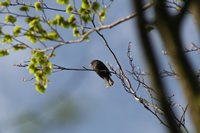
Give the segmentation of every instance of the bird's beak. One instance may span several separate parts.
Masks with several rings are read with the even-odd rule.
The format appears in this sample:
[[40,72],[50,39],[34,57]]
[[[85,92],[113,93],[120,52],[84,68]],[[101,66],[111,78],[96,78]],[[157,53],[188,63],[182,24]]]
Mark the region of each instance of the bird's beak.
[[91,67],[93,65],[91,64],[88,66]]

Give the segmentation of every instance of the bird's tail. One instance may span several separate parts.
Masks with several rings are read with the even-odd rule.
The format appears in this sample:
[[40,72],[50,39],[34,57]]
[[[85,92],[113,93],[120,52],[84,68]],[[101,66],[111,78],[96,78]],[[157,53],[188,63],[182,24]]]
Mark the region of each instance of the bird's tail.
[[106,88],[110,88],[114,83],[114,81],[109,77],[108,79],[104,78],[106,84]]

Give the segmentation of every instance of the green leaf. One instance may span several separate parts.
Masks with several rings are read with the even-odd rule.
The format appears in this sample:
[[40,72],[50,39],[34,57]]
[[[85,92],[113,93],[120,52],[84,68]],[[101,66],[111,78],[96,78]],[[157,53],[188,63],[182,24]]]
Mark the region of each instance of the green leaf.
[[0,2],[0,6],[4,7],[8,7],[10,3],[10,0],[6,0],[2,2]]
[[37,64],[36,64],[30,63],[32,64],[29,64],[27,68],[29,69],[29,74],[33,74],[36,70],[37,72]]
[[82,5],[80,6],[84,9],[89,9],[89,5],[88,0],[82,0]]
[[13,37],[9,34],[5,34],[2,40],[2,42],[4,45],[7,41],[8,44],[12,42],[13,41]]
[[[33,55],[37,57],[42,58],[45,56],[45,52],[40,52],[36,51],[36,53],[35,51]],[[41,49],[36,49],[39,50]]]
[[77,26],[75,22],[73,22],[69,25],[73,28],[76,28]]
[[51,62],[48,62],[48,63],[43,69],[44,74],[47,76],[51,74],[51,70],[53,69],[53,66]]
[[63,24],[62,22],[61,27],[65,28],[69,28],[71,24],[67,21],[63,21]]
[[93,19],[88,15],[81,15],[82,20],[87,24]]
[[37,12],[41,10],[42,9],[41,4],[40,2],[35,2],[35,7]]
[[18,47],[22,50],[24,50],[28,47],[24,44],[18,44]]
[[30,74],[34,73],[35,69],[30,68],[29,70],[29,74]]
[[58,13],[56,16],[57,24],[60,25],[64,22],[64,17],[59,15]]
[[30,43],[34,43],[33,44],[37,42],[37,38],[35,36],[34,34],[34,36],[30,36],[26,37],[32,42]]
[[75,15],[73,14],[72,13],[68,19],[68,22],[71,23],[74,21],[75,21]]
[[36,77],[36,81],[41,81],[42,80],[42,76],[34,76]]
[[49,80],[46,78],[48,77],[44,78],[42,82],[45,89],[46,87],[47,89],[47,83],[49,82],[50,84],[50,80]]
[[39,40],[41,41],[45,41],[49,38],[45,37],[41,36],[43,37],[39,37]]
[[9,55],[9,49],[2,49],[4,50],[0,50],[0,57]]
[[[24,20],[29,24],[29,26],[32,28],[33,26],[33,28],[37,27],[35,28],[41,28],[42,27],[40,23],[40,18],[37,16],[33,16],[35,17],[29,17]],[[33,30],[34,29],[32,29],[32,30]]]
[[34,57],[32,57],[30,61],[32,65],[33,64],[37,64],[36,58]]
[[58,34],[56,33],[57,32],[51,31],[48,36],[49,39],[54,40],[58,40],[59,38]]
[[78,29],[77,28],[73,28],[73,33],[74,37],[77,37],[75,36],[80,37],[80,34]]
[[29,21],[28,25],[29,23],[30,27],[38,27],[36,28],[41,27],[40,21],[41,20],[37,18],[34,18],[30,21]]
[[92,13],[91,10],[82,8],[79,8],[79,13],[82,15],[90,15]]
[[107,12],[105,8],[102,8],[99,13],[100,19],[102,21],[106,20],[106,16]]
[[37,42],[37,38],[33,36],[34,37],[30,37],[31,44],[32,42],[33,44]]
[[30,17],[29,18],[28,16],[25,20],[28,24],[34,19]]
[[45,70],[45,74],[48,76],[49,75],[51,75],[51,69],[50,69],[47,67],[47,68],[43,70]]
[[57,24],[57,20],[55,19],[53,20],[48,21],[49,24],[52,25],[56,25]]
[[70,4],[69,4],[66,10],[66,13],[72,13],[73,9],[72,5]]
[[26,5],[19,8],[21,9],[18,10],[28,12],[30,7],[31,6]]
[[8,22],[15,23],[17,19],[13,16],[11,15],[7,15],[5,21],[3,22],[7,23]]
[[57,0],[56,2],[59,4],[66,5],[69,3],[69,0]]
[[83,14],[85,9],[81,8],[80,7],[78,12],[81,14]]
[[34,73],[34,77],[35,76],[37,81],[38,81],[42,80],[42,76],[43,72],[40,70],[38,70]]
[[14,51],[18,51],[19,49],[23,50],[26,49],[26,45],[24,44],[16,44],[14,47]]
[[37,59],[37,63],[41,65],[46,65],[48,60],[47,61],[47,57],[43,57],[45,56],[38,58]]
[[24,50],[28,47],[24,44],[18,44],[18,47],[22,50]]
[[21,31],[21,27],[17,25],[16,25],[13,32],[14,36],[18,36],[18,35]]
[[35,32],[34,33],[33,28],[31,28],[25,33],[23,34],[27,36],[25,37],[30,40],[32,43],[36,43],[37,42],[37,38]]
[[53,64],[50,62],[49,61],[47,65],[50,69],[51,71],[53,68]]
[[47,30],[41,29],[40,33],[43,37],[47,37],[48,35],[46,31]]
[[20,49],[18,47],[14,46],[14,51],[18,51]]
[[96,0],[94,3],[93,1],[92,8],[95,12],[99,10],[100,6],[100,5]]
[[44,94],[45,90],[46,90],[44,86],[44,85],[39,82],[33,84],[37,85],[36,86],[36,90],[43,94]]

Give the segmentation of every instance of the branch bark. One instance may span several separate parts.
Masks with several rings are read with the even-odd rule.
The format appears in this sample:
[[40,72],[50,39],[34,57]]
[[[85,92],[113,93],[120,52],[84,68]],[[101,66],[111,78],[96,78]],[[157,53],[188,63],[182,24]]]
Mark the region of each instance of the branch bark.
[[140,0],[135,0],[135,2],[133,2],[133,4],[136,9],[138,13],[137,23],[138,23],[139,32],[141,39],[145,55],[146,55],[147,61],[148,64],[152,73],[152,80],[155,87],[158,93],[159,99],[160,99],[160,103],[166,115],[165,116],[166,119],[169,126],[170,131],[174,133],[177,132],[175,133],[181,132],[173,116],[174,114],[170,108],[170,105],[167,101],[165,94],[168,94],[166,93],[166,89],[165,87],[161,81],[158,70],[159,70],[158,63],[159,65],[158,60],[157,62],[155,56],[153,53],[153,48],[149,38],[146,31],[145,27],[146,23],[144,17],[143,11],[141,7],[142,7],[142,1]]
[[[200,132],[200,105],[199,101],[200,97],[200,89],[198,85],[197,79],[188,60],[185,56],[183,49],[183,45],[181,40],[180,31],[180,26],[183,19],[183,17],[178,18],[178,20],[173,18],[175,17],[170,15],[169,15],[164,7],[165,7],[164,0],[154,0],[155,2],[156,23],[157,26],[164,41],[165,46],[169,52],[174,65],[179,75],[181,83],[182,86],[186,97],[188,101],[189,102],[191,115],[196,128],[197,132]],[[189,5],[184,5],[187,6]]]

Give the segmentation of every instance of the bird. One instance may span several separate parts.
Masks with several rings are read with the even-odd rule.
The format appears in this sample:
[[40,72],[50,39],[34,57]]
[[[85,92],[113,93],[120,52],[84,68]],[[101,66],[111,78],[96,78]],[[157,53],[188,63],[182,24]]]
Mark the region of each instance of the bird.
[[92,66],[95,71],[100,77],[104,79],[106,86],[106,88],[110,88],[114,83],[114,82],[111,78],[110,76],[112,76],[108,69],[104,64],[104,63],[99,60],[93,60],[89,66],[90,68]]

